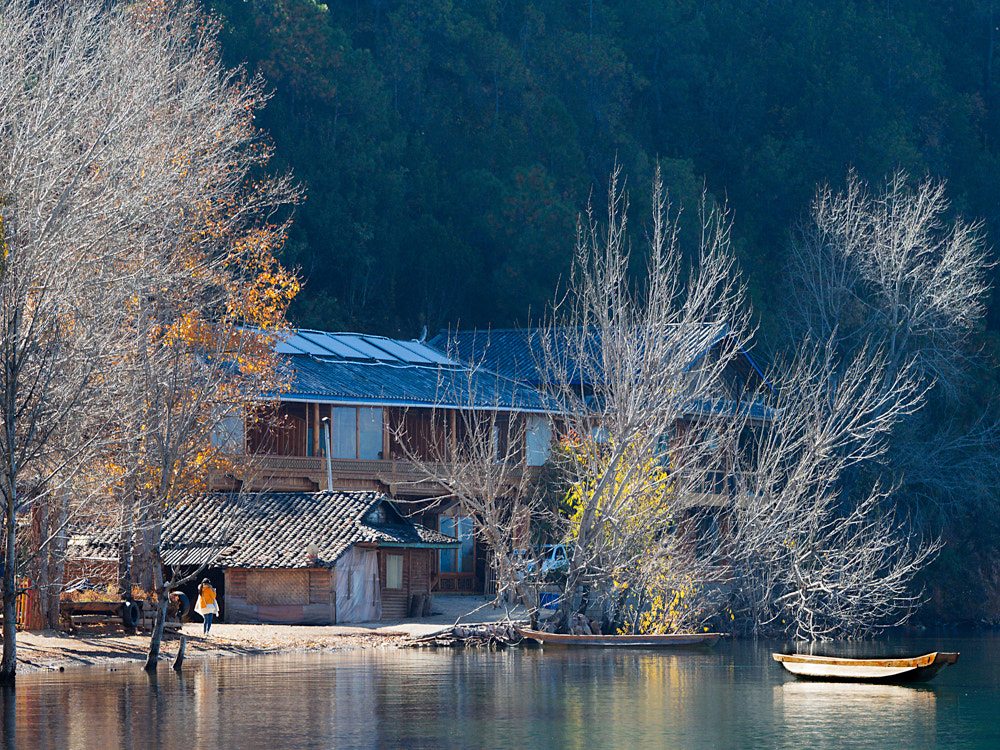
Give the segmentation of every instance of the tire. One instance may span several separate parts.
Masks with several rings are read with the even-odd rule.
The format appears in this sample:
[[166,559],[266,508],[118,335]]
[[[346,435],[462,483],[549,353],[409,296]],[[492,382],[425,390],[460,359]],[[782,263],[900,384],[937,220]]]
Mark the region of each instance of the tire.
[[183,621],[191,611],[191,600],[186,594],[180,591],[171,592],[176,596],[177,610],[177,618]]
[[140,607],[134,602],[125,602],[122,607],[122,622],[124,626],[129,629],[134,629],[138,624],[140,616]]

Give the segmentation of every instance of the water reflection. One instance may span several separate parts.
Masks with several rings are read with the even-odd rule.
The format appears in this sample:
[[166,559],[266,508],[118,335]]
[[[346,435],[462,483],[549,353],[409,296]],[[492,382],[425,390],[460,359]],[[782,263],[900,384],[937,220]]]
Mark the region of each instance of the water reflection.
[[773,644],[731,642],[709,652],[513,651],[499,653],[477,652],[378,651],[240,660],[190,661],[180,675],[167,668],[150,678],[136,665],[117,671],[95,668],[20,677],[15,691],[3,692],[2,748],[94,748],[98,750],[208,748],[247,750],[297,748],[514,748],[537,747],[582,748],[656,747],[677,748],[876,746],[883,750],[894,747],[1000,747],[992,721],[999,692],[995,676],[1000,655],[996,640],[979,642],[979,655],[968,654],[983,671],[960,671],[961,663],[931,688],[790,681],[770,658]]
[[909,740],[909,747],[919,747],[927,737],[935,737],[937,698],[934,688],[927,686],[909,686],[820,682],[798,682],[790,681],[774,688],[775,714],[790,733],[801,736],[807,735],[834,738],[841,732],[849,732],[855,740],[886,735],[893,737],[897,747],[904,740]]
[[16,739],[16,696],[14,687],[10,685],[0,685],[0,696],[2,696],[2,711],[0,711],[0,716],[2,716],[2,726],[0,726],[0,736],[2,736],[4,750],[11,750],[15,747]]

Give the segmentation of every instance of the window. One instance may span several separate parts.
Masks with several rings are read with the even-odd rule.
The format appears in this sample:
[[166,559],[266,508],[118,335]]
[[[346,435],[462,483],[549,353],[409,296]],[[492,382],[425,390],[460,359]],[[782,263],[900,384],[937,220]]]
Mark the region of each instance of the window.
[[386,589],[403,589],[403,556],[390,554],[386,556]]
[[385,508],[383,504],[379,503],[376,507],[372,508],[365,517],[365,523],[370,524],[384,524],[387,522],[387,518]]
[[361,407],[358,411],[359,458],[373,460],[382,458],[383,442],[383,414],[381,408]]
[[228,453],[243,453],[245,448],[244,422],[239,407],[217,405],[213,408],[215,423],[211,435],[212,445],[219,450]]
[[546,416],[530,415],[527,419],[526,437],[527,461],[527,466],[542,466],[549,456],[552,436],[551,424]]
[[357,409],[353,407],[334,407],[331,409],[332,415],[330,425],[332,433],[330,437],[331,443],[330,450],[332,458],[357,458],[357,427],[356,423]]
[[448,549],[440,551],[439,565],[440,571],[449,573],[474,572],[474,553],[473,522],[472,518],[464,517],[441,516],[439,520],[439,528],[442,533],[452,536],[463,543],[460,549]]
[[382,457],[383,441],[383,416],[381,407],[333,407],[331,423],[331,457],[336,458],[352,459],[356,458],[374,460]]

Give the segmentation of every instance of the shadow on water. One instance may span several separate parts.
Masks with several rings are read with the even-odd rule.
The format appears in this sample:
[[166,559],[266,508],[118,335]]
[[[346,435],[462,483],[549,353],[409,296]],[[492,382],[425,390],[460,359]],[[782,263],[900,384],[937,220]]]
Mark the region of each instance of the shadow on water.
[[0,727],[0,736],[3,742],[2,746],[4,750],[13,750],[16,746],[16,694],[14,685],[5,684],[0,687],[0,692],[2,692],[2,727]]
[[115,670],[93,668],[19,676],[17,689],[3,688],[3,742],[0,749],[75,748],[166,750],[213,748],[220,750],[293,750],[322,747],[494,748],[569,747],[767,748],[926,747],[974,749],[1000,747],[1000,729],[993,720],[1000,698],[1000,636],[989,635],[973,638],[884,643],[876,648],[909,651],[962,650],[962,660],[925,687],[800,682],[788,677],[769,656],[784,644],[731,640],[704,652],[516,649],[496,653],[468,650],[376,650],[259,658],[187,661],[179,674],[162,664],[159,675],[146,673],[138,666]]

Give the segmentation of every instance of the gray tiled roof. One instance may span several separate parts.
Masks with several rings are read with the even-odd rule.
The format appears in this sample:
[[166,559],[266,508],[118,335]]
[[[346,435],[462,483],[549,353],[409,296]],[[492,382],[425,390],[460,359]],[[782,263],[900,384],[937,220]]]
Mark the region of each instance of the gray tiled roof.
[[[374,492],[320,492],[316,493],[260,493],[204,495],[170,509],[165,520],[161,542],[161,558],[164,564],[173,566],[210,564],[225,567],[264,568],[301,568],[309,566],[307,547],[310,543],[317,545],[319,565],[332,566],[341,555],[357,542],[385,546],[453,547],[459,544],[455,539],[413,523],[401,516],[385,494]],[[110,537],[77,541],[74,554],[84,558],[108,558],[114,555],[114,540]],[[386,523],[371,523],[365,517],[381,503],[385,507]]]

